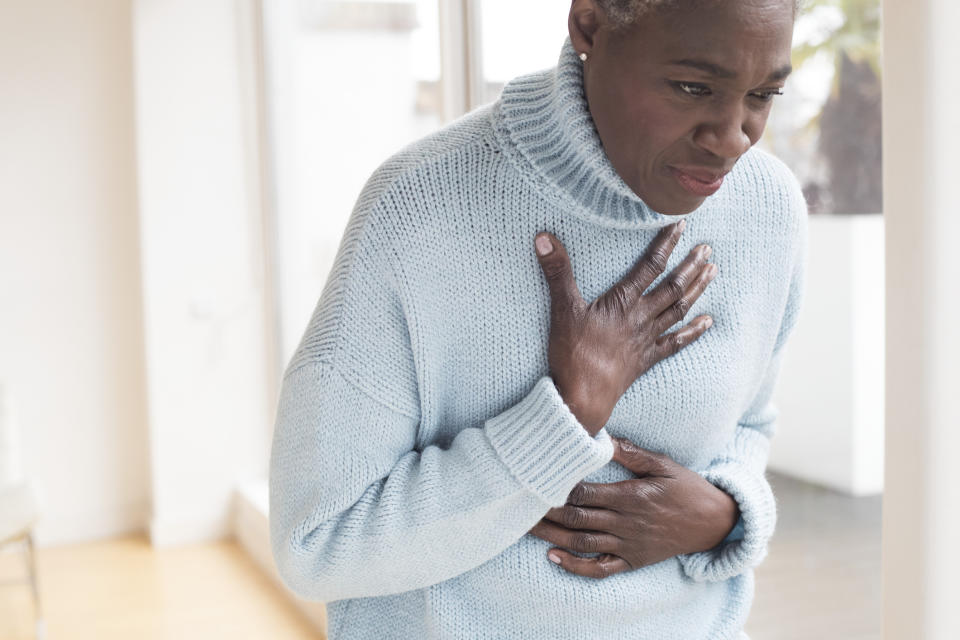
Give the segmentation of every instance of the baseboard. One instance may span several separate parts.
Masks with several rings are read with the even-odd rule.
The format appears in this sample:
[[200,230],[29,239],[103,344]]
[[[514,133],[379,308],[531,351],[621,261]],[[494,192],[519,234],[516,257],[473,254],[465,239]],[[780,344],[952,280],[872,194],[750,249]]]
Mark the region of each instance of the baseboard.
[[141,534],[145,532],[149,509],[147,502],[142,502],[118,506],[112,509],[86,512],[69,516],[52,517],[43,515],[43,504],[40,505],[41,517],[35,528],[35,541],[38,548],[90,542],[134,534]]
[[243,486],[235,492],[234,519],[234,536],[251,557],[286,595],[291,599],[317,630],[324,634],[320,637],[326,639],[326,610],[323,603],[307,601],[299,597],[284,585],[277,571],[270,546],[268,494],[267,481]]
[[230,538],[233,534],[232,520],[229,512],[212,517],[208,515],[174,516],[164,516],[151,518],[149,526],[149,537],[154,548],[163,548],[181,545],[208,542]]

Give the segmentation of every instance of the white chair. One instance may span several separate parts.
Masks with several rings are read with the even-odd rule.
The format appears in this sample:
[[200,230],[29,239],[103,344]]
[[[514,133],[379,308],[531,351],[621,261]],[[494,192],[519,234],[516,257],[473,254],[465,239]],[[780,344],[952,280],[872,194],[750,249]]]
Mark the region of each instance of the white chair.
[[23,543],[26,551],[27,578],[0,583],[5,585],[30,583],[34,602],[36,638],[41,639],[45,638],[45,623],[43,618],[38,587],[33,529],[39,518],[36,499],[32,488],[22,473],[18,436],[14,422],[12,409],[3,387],[0,385],[0,547],[16,543]]

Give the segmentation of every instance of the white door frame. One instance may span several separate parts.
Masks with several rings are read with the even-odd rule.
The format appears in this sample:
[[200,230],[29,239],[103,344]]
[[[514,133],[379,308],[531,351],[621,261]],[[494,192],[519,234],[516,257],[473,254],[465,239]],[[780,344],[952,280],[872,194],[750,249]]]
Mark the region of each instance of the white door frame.
[[884,207],[886,226],[886,320],[887,328],[885,493],[883,503],[883,630],[887,640],[945,640],[960,637],[960,599],[956,585],[960,567],[960,484],[955,468],[960,452],[960,409],[957,386],[960,363],[960,336],[956,327],[960,314],[960,253],[953,246],[960,238],[960,207],[957,202],[960,138],[960,85],[955,81],[960,45],[956,32],[960,19],[960,4],[953,0],[918,0],[884,3],[884,89],[883,93]]

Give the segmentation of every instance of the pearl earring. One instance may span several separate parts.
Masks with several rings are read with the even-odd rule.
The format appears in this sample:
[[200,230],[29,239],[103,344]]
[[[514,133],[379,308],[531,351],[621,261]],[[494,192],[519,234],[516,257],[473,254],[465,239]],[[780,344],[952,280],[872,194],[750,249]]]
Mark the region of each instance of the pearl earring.
[[580,60],[584,62],[586,61],[588,56],[586,52],[583,52],[579,54],[579,56]]

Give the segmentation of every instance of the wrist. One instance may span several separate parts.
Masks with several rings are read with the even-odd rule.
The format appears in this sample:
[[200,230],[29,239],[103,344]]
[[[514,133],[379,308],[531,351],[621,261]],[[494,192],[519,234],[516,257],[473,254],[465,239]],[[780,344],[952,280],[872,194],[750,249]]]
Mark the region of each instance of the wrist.
[[723,490],[715,487],[715,493],[716,497],[712,511],[712,516],[710,520],[712,524],[712,533],[707,549],[711,549],[721,544],[733,531],[740,519],[740,510],[737,501]]
[[561,390],[557,387],[558,392],[561,398],[576,419],[591,436],[595,436],[603,427],[610,415],[602,416],[601,412],[597,412],[589,403],[579,401],[574,398],[566,397]]

